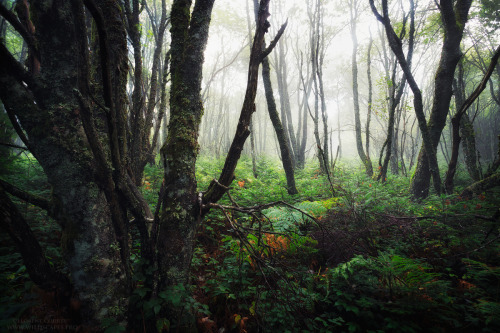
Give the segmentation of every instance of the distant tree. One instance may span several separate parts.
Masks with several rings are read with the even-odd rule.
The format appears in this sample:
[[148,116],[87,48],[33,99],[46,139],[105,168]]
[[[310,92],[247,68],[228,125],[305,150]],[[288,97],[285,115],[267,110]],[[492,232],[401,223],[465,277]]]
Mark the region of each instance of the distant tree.
[[[312,5],[308,0],[307,4],[310,29],[309,45],[310,47],[310,60],[312,65],[311,76],[312,76],[314,100],[314,114],[308,110],[314,124],[314,135],[316,143],[317,152],[320,168],[322,172],[326,172],[329,164],[329,146],[328,119],[326,109],[326,100],[324,92],[323,73],[323,67],[326,50],[326,39],[324,31],[324,9],[322,1],[318,0],[314,0]],[[321,137],[319,127],[320,124],[320,108],[321,110],[321,119],[323,126],[323,132]]]
[[411,193],[415,199],[428,197],[430,180],[432,175],[434,187],[437,193],[441,193],[441,181],[437,160],[436,149],[440,139],[442,130],[445,126],[452,94],[452,85],[455,69],[461,56],[460,47],[464,29],[468,17],[468,13],[472,0],[459,0],[455,2],[448,0],[442,0],[437,4],[440,11],[444,34],[443,44],[438,68],[436,72],[434,83],[434,94],[432,107],[428,124],[423,109],[422,94],[414,78],[402,49],[402,44],[390,21],[387,0],[382,0],[382,14],[380,14],[374,4],[374,0],[370,0],[370,5],[375,16],[384,25],[390,46],[396,56],[414,96],[414,107],[422,136],[423,144],[419,155],[415,173],[411,183]]
[[355,122],[355,133],[357,152],[365,168],[366,174],[371,177],[373,174],[373,166],[368,151],[365,152],[362,140],[362,133],[360,115],[360,113],[358,83],[358,64],[357,58],[358,46],[356,30],[356,26],[358,18],[358,14],[360,3],[356,0],[349,0],[350,22],[350,27],[352,42],[352,59],[351,63],[352,69],[352,85]]
[[[389,80],[388,95],[388,111],[389,115],[387,137],[383,145],[379,160],[379,164],[380,168],[377,180],[384,182],[387,176],[388,167],[392,157],[398,153],[396,149],[398,136],[395,133],[396,123],[395,125],[396,110],[400,104],[404,92],[406,81],[404,76],[398,81],[396,77],[397,69],[397,64],[393,63],[391,76]],[[415,30],[415,12],[412,2],[409,13],[410,19],[408,35],[408,50],[405,56],[407,60],[408,66],[411,70],[412,57],[413,57]],[[400,32],[399,38],[401,41],[406,34],[406,28],[408,16],[404,15],[401,32]],[[383,155],[385,147],[385,156],[382,163]],[[385,71],[388,75],[388,70]]]
[[[286,130],[283,125],[278,112],[275,100],[271,80],[269,59],[267,57],[262,59],[262,76],[265,92],[268,112],[276,134],[280,150],[282,162],[287,181],[287,190],[289,194],[297,194],[298,192],[296,188],[293,161],[293,159]],[[259,8],[258,1],[254,0],[254,4],[256,19],[258,15],[257,10]],[[265,42],[264,40],[263,48],[265,48]]]

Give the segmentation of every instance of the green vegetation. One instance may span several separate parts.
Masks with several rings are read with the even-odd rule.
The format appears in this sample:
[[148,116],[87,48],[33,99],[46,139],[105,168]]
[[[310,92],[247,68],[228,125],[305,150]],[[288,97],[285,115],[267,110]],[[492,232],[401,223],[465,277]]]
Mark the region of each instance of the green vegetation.
[[[142,270],[139,255],[140,243],[134,239],[135,291],[131,299],[142,310],[137,319],[146,319],[167,304],[184,310],[179,322],[157,321],[157,328],[183,327],[182,317],[196,316],[199,331],[206,332],[223,327],[229,332],[332,332],[417,332],[427,330],[438,332],[496,332],[500,330],[500,249],[498,221],[490,219],[500,203],[498,190],[482,194],[470,200],[464,200],[457,195],[432,196],[420,203],[412,202],[407,191],[410,178],[391,176],[383,185],[368,178],[360,167],[343,163],[337,164],[333,179],[336,196],[332,197],[328,181],[311,162],[297,174],[298,196],[287,195],[285,177],[277,160],[261,159],[258,165],[259,178],[253,178],[250,161],[244,157],[236,171],[230,198],[226,195],[219,204],[226,209],[212,209],[201,225],[192,265],[192,284],[177,286],[146,302],[141,301],[149,291],[144,282],[155,271]],[[57,313],[57,304],[47,304],[47,295],[30,282],[23,264],[7,236],[2,233],[1,266],[1,327],[55,317],[71,318],[71,312]],[[51,263],[64,269],[60,246],[60,229],[44,212],[31,205],[17,201],[41,242]],[[40,196],[47,196],[50,190],[42,171],[34,159],[21,155],[9,167],[5,178]],[[198,185],[202,190],[218,173],[224,161],[201,157],[197,166]],[[161,181],[162,169],[148,165],[142,191],[153,206]],[[244,207],[263,205],[251,215],[227,207],[237,205]],[[458,174],[457,185],[468,183],[466,172]],[[120,331],[111,319],[107,332]],[[264,205],[283,201],[288,204]]]

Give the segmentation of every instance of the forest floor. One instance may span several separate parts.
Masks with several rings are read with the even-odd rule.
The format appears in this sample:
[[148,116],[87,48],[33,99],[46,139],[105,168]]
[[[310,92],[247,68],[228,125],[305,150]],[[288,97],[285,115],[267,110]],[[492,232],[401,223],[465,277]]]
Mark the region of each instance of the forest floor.
[[[179,301],[186,311],[196,315],[200,332],[500,332],[500,223],[491,217],[500,205],[500,192],[498,188],[466,200],[457,195],[433,195],[421,202],[413,202],[408,195],[409,177],[391,174],[385,183],[379,183],[364,175],[359,166],[340,163],[333,172],[333,188],[312,162],[296,174],[298,195],[291,196],[286,193],[284,175],[278,161],[261,159],[258,164],[258,178],[253,177],[250,159],[243,159],[236,171],[236,179],[230,192],[232,200],[224,197],[220,205],[247,207],[277,202],[252,215],[229,209],[211,210],[200,227],[192,265],[192,285],[181,287],[189,291],[189,296]],[[0,328],[27,331],[20,326],[38,324],[42,327],[58,327],[61,332],[73,330],[74,313],[59,308],[51,295],[38,289],[29,279],[20,256],[14,250],[11,242],[3,232],[0,236]],[[19,202],[22,212],[27,216],[51,263],[65,271],[60,247],[60,231],[56,223],[34,206]],[[8,176],[10,180],[39,195],[46,195],[51,191],[39,167],[31,161],[22,161]],[[197,166],[198,185],[202,191],[221,169],[223,161],[201,157]],[[148,165],[142,190],[147,200],[154,206],[161,181],[162,170]],[[460,170],[456,179],[457,193],[471,182],[464,170]],[[138,253],[140,244],[135,242],[134,249]]]

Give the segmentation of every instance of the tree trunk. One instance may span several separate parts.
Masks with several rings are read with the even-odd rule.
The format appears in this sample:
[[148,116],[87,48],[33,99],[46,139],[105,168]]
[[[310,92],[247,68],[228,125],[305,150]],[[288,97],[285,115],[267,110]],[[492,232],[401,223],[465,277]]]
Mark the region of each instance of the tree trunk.
[[262,73],[269,115],[277,136],[281,154],[282,162],[287,181],[287,192],[292,195],[298,193],[295,183],[293,163],[286,137],[285,131],[281,123],[274,99],[270,76],[270,67],[267,58],[262,61]]
[[[441,17],[444,27],[444,38],[440,61],[435,77],[434,86],[434,94],[433,103],[428,124],[428,130],[434,154],[438,145],[442,130],[446,124],[452,93],[452,85],[455,69],[462,55],[460,48],[464,28],[467,21],[468,13],[472,0],[458,0],[454,6],[451,0],[440,0],[440,7]],[[428,196],[431,173],[431,169],[429,165],[429,157],[431,154],[427,153],[427,147],[422,147],[419,155],[415,172],[411,182],[410,191],[415,198],[424,198]]]
[[195,173],[195,167],[199,146],[197,141],[203,108],[200,95],[202,75],[202,67],[204,60],[204,51],[207,41],[213,1],[197,1],[191,14],[190,9],[190,2],[175,0],[170,15],[172,24],[171,31],[171,68],[170,117],[167,140],[161,150],[164,167],[164,181],[166,193],[162,202],[162,212],[159,224],[158,247],[158,265],[160,277],[159,288],[163,290],[170,288],[180,283],[184,284],[188,282],[196,230],[200,217],[200,204],[196,189],[197,185]]
[[[32,152],[42,166],[53,188],[54,195],[60,200],[66,216],[63,222],[63,243],[74,288],[81,301],[83,322],[91,326],[98,326],[104,317],[115,317],[119,323],[124,320],[127,308],[130,283],[129,265],[123,259],[126,249],[119,245],[126,243],[122,237],[122,231],[117,228],[120,208],[115,206],[116,219],[112,220],[109,199],[97,185],[98,178],[106,176],[92,173],[94,169],[88,142],[81,124],[82,111],[73,91],[79,88],[81,65],[85,63],[80,45],[81,31],[85,26],[82,4],[75,1],[62,2],[52,7],[41,1],[33,1],[30,8],[33,13],[33,24],[36,28],[37,52],[29,51],[41,58],[41,65],[27,74],[2,45],[0,52],[1,62],[9,65],[0,68],[0,96],[8,111],[15,115],[26,132]],[[123,44],[116,42],[113,56],[118,59]],[[117,96],[123,93],[118,88],[114,91]],[[127,67],[122,67],[126,77]]]
[[[464,89],[460,89],[460,86],[456,86],[455,92],[456,100],[456,104],[461,105],[460,108],[452,119],[452,139],[453,137],[452,153],[446,174],[444,186],[447,193],[452,193],[454,188],[453,180],[456,170],[456,166],[458,162],[459,148],[461,140],[460,129],[461,118],[465,116],[467,110],[474,101],[479,97],[480,93],[484,90],[489,79],[492,74],[500,56],[500,46],[499,46],[492,58],[488,69],[485,74],[481,82],[470,96],[464,101]],[[461,70],[459,74],[459,79],[462,80]],[[475,154],[475,148],[474,150],[474,156]]]
[[365,168],[366,173],[370,178],[373,174],[373,170],[372,163],[369,156],[365,152],[363,146],[361,129],[360,112],[358,92],[358,84],[357,53],[357,48],[356,23],[357,17],[358,5],[356,0],[350,2],[350,14],[351,19],[350,23],[352,43],[353,44],[352,55],[352,79],[353,101],[354,105],[355,127],[355,133],[357,152]]

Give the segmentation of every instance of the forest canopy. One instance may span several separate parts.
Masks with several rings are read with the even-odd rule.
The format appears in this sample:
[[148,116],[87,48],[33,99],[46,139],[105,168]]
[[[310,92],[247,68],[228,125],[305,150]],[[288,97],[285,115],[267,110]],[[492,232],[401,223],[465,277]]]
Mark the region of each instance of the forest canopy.
[[348,332],[384,331],[495,332],[500,331],[500,4],[494,0],[70,0],[0,0],[0,327],[2,331],[159,332]]

